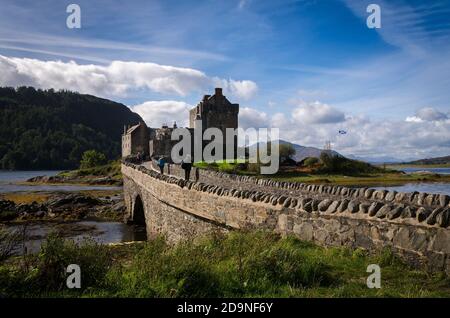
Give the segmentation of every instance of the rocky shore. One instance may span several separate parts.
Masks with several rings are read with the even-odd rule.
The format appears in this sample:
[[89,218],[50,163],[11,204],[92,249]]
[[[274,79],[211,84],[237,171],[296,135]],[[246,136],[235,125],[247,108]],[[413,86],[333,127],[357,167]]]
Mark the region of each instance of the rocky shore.
[[36,176],[25,181],[28,183],[35,183],[40,184],[38,183],[51,184],[78,184],[99,185],[103,185],[120,186],[124,183],[120,180],[115,179],[109,176],[103,176],[99,177],[95,176],[84,176],[82,177],[78,176],[58,175],[53,176]]
[[114,220],[122,220],[125,210],[122,194],[116,193],[110,195],[98,196],[93,196],[82,193],[64,192],[49,193],[49,198],[44,202],[39,203],[35,201],[28,203],[17,203],[11,200],[5,199],[0,199],[0,222],[43,220],[80,220],[85,218],[92,217]]

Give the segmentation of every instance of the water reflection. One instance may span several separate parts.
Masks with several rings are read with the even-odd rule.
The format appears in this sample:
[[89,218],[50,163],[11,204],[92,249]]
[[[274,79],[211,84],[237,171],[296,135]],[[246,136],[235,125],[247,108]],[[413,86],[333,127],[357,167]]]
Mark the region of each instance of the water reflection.
[[[116,243],[138,241],[146,241],[146,233],[142,228],[118,222],[89,220],[84,221],[70,222],[41,222],[29,223],[25,225],[26,236],[25,245],[28,253],[35,253],[39,251],[41,245],[52,231],[67,239],[71,239],[78,243],[86,239],[91,239],[100,244]],[[20,224],[7,225],[7,229],[14,231],[23,231],[24,225]]]

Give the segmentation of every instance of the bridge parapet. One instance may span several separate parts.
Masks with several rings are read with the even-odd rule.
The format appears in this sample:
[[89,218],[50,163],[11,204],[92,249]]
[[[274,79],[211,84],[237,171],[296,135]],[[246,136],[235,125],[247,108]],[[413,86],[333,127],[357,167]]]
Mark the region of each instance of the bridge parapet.
[[[210,171],[200,171],[198,181],[186,181],[172,175],[164,175],[140,165],[124,162],[122,166],[125,195],[130,213],[132,213],[133,199],[137,192],[145,200],[147,227],[150,232],[164,232],[175,241],[183,238],[179,228],[193,227],[188,235],[196,235],[212,229],[233,229],[254,228],[270,230],[286,235],[291,233],[302,239],[316,242],[322,245],[341,245],[371,249],[377,249],[389,246],[398,254],[414,265],[424,265],[435,270],[450,270],[450,247],[449,208],[447,199],[440,196],[419,203],[417,194],[408,194],[398,197],[390,192],[368,191],[372,189],[352,189],[343,187],[284,182],[245,176],[236,176]],[[180,167],[170,167],[175,175],[181,172]],[[188,224],[183,223],[188,219]]]

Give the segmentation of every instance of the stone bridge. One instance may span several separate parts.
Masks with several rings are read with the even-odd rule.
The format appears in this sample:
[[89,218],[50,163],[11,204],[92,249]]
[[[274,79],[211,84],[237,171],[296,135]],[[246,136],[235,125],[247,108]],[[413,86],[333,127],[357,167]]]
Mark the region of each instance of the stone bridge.
[[387,247],[411,265],[433,271],[445,271],[450,274],[450,196],[415,192],[409,193],[361,188],[352,188],[330,185],[315,185],[293,182],[282,182],[254,177],[233,175],[193,168],[193,181],[182,180],[183,172],[179,166],[170,165],[163,176],[153,168],[151,162],[139,165],[124,160],[122,167],[124,182],[124,196],[130,220],[145,225],[149,237],[156,234],[165,234],[170,243],[214,231],[228,231],[234,229],[262,229],[276,232],[282,235],[293,235],[303,240],[312,241],[323,246],[344,246],[377,250]]

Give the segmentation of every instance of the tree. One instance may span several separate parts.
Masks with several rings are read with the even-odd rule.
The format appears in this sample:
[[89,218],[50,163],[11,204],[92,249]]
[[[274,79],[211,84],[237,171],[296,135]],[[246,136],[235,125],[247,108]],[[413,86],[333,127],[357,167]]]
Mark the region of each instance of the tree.
[[296,152],[294,148],[291,144],[280,144],[279,147],[280,162],[284,162],[289,159],[291,159],[291,157],[295,155]]
[[80,168],[83,169],[90,168],[106,164],[107,160],[105,155],[102,153],[95,150],[88,150],[83,153],[82,158],[80,164]]
[[303,165],[307,167],[310,167],[315,165],[319,163],[319,159],[315,157],[308,157],[306,158],[305,159]]

